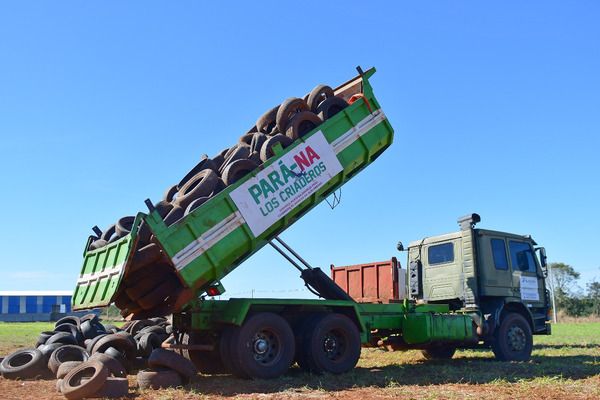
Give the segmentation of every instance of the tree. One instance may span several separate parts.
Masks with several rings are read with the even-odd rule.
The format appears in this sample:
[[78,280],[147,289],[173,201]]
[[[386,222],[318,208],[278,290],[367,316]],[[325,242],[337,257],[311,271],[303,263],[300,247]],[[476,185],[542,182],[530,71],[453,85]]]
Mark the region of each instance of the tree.
[[588,296],[591,303],[592,311],[596,316],[600,315],[600,283],[594,280],[586,285],[588,289]]
[[562,263],[552,263],[550,266],[557,304],[557,308],[564,308],[567,304],[568,298],[572,296],[573,287],[575,283],[580,277],[580,273],[576,271],[572,266]]

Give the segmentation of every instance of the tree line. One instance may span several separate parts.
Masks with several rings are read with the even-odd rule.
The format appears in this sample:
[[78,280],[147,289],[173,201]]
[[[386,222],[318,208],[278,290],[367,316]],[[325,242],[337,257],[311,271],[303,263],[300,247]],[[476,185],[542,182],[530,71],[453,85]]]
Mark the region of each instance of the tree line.
[[562,311],[571,316],[588,316],[593,315],[597,317],[600,315],[600,282],[594,280],[586,284],[586,291],[577,285],[580,275],[572,266],[562,263],[552,263],[549,266],[551,276],[550,289],[554,288],[556,307],[555,312]]

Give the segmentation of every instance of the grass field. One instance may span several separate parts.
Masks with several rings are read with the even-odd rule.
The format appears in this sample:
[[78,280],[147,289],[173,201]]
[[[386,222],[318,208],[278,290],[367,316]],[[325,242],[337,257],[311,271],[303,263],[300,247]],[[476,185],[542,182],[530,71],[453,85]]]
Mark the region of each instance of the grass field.
[[[504,363],[494,361],[491,351],[473,350],[459,350],[452,360],[442,361],[425,360],[418,351],[400,352],[390,352],[380,349],[364,349],[358,365],[352,372],[341,375],[313,375],[304,373],[294,366],[287,375],[279,379],[247,381],[225,375],[213,376],[199,374],[194,383],[183,388],[155,391],[140,391],[135,388],[135,376],[130,376],[130,393],[128,397],[142,400],[153,399],[177,399],[208,398],[213,399],[248,398],[334,398],[347,400],[376,398],[443,399],[600,399],[600,323],[555,323],[552,336],[535,336],[531,361],[524,363]],[[0,356],[4,356],[20,347],[32,347],[35,343],[39,332],[51,329],[52,324],[36,323],[0,323]],[[31,382],[29,388],[31,397],[18,395],[21,399],[65,398],[48,390],[54,382]],[[0,390],[5,390],[9,382],[1,379]]]

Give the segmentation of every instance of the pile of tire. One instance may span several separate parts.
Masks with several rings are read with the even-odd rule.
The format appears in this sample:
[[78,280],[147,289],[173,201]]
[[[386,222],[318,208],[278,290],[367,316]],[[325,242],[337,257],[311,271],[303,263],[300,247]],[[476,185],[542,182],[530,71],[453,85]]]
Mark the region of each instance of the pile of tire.
[[[224,189],[240,180],[274,155],[274,147],[279,145],[284,149],[348,106],[348,102],[342,98],[335,96],[332,88],[326,85],[319,85],[302,98],[292,97],[263,114],[252,128],[239,138],[238,142],[231,147],[223,150],[213,157],[203,155],[200,162],[195,166],[177,183],[168,188],[160,201],[155,204],[155,208],[167,226],[171,226],[201,206]],[[184,288],[169,260],[154,241],[150,230],[142,223],[139,229],[139,244],[130,268],[123,278],[124,290],[117,294],[115,304],[121,309],[124,316],[144,312],[149,316],[154,312],[158,315],[177,299]],[[107,228],[92,240],[89,250],[98,249],[129,234],[134,222],[134,216],[125,216]]]
[[[128,321],[119,328],[111,324],[101,324],[96,314],[89,314],[81,318],[74,316],[67,316],[56,322],[53,331],[41,332],[35,347],[20,349],[5,357],[0,364],[0,372],[5,379],[29,380],[38,378],[47,379],[57,379],[57,390],[69,399],[82,398],[118,398],[128,395],[128,374],[165,363],[158,351],[158,358],[155,353],[161,346],[172,334],[172,325],[164,318],[160,317],[135,321]],[[194,377],[187,374],[187,381]]]

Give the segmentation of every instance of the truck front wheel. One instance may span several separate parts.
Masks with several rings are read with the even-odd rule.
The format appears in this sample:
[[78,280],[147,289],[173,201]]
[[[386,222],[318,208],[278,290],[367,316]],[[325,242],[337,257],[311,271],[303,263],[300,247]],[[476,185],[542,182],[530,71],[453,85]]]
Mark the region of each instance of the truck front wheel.
[[521,315],[517,313],[508,313],[502,320],[500,325],[494,334],[494,341],[491,346],[496,358],[501,361],[524,361],[528,360],[531,354],[533,346],[533,341],[531,327],[525,318]]

